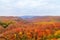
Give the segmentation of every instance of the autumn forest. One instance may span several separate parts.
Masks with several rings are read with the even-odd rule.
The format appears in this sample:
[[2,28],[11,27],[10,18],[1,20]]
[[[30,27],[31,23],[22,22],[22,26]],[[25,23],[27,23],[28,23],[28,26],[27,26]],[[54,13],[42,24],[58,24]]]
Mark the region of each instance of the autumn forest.
[[7,16],[0,16],[0,40],[60,40],[60,16],[39,16],[27,17],[23,18],[25,17],[21,17]]

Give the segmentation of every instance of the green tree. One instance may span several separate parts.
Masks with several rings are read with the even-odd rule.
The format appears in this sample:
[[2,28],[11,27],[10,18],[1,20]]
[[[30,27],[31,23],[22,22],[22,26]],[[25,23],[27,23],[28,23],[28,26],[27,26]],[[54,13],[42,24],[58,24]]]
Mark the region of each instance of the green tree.
[[9,26],[12,22],[7,23],[1,22],[0,21],[0,25],[5,28]]

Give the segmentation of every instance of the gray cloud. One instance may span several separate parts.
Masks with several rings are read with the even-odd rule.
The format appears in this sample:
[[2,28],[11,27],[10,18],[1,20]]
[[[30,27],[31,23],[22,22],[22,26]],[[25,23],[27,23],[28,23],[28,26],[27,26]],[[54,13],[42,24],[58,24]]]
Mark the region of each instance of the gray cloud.
[[44,15],[54,15],[52,16],[56,15],[60,15],[60,0],[0,0],[0,14],[1,12],[0,16],[1,15],[5,16],[3,15],[7,16],[5,15],[10,16],[8,15],[18,16],[29,15],[33,15],[31,16],[36,15],[41,15],[39,16]]

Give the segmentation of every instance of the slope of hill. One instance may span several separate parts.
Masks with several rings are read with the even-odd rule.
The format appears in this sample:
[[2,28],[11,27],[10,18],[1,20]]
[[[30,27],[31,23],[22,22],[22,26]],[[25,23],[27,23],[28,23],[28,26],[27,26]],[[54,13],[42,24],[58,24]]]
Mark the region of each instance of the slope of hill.
[[[34,36],[34,38],[36,37],[34,35],[37,33],[38,37],[40,38],[41,35],[43,35],[41,38],[46,34],[44,33],[48,34],[46,33],[51,34],[52,34],[52,32],[56,33],[54,32],[58,30],[60,30],[60,17],[58,16],[37,16],[29,17],[31,16],[27,17],[29,16],[23,17],[16,17],[10,16],[8,17],[4,16],[0,16],[0,37],[3,37],[1,36],[9,38],[10,40],[14,40],[16,39],[12,37],[16,37],[15,34],[19,34],[19,38],[21,33],[23,34],[21,35],[26,35],[28,37],[29,35],[29,37],[32,36],[30,37]],[[7,23],[8,26],[5,28],[2,27],[5,26]],[[1,23],[2,23],[2,24],[1,25]],[[3,23],[3,26],[2,25]],[[8,25],[8,24],[9,24],[10,25]],[[50,31],[51,31],[51,32],[50,33]],[[30,35],[30,34],[31,34],[32,35]],[[28,38],[28,40],[29,40],[29,39]],[[34,40],[35,40],[36,39],[34,39]],[[59,32],[60,32],[60,31],[59,31]]]
[[[7,24],[11,22],[11,24],[10,25],[8,25],[8,27],[4,29],[0,24],[0,31],[2,31],[1,33],[8,30],[15,29],[15,28],[21,27],[21,26],[24,26],[24,25],[27,26],[27,25],[31,25],[32,24],[23,19],[21,17],[13,17],[13,16],[0,16],[0,22],[4,23],[4,24]],[[2,30],[3,30],[3,31]]]
[[60,22],[60,17],[58,16],[35,16],[33,17],[24,19],[30,22],[49,22],[51,21],[54,22],[52,21],[56,22]]

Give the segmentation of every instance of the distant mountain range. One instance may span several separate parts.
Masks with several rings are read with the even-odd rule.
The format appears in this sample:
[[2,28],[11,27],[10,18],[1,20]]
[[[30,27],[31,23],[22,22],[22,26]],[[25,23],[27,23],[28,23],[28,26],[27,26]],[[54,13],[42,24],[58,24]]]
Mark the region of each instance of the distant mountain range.
[[19,22],[17,21],[26,22],[24,21],[32,22],[36,22],[49,21],[60,21],[60,16],[19,16],[21,17],[9,16],[10,17],[6,16],[0,16],[0,21],[4,21],[11,20],[15,21]]
[[21,18],[26,19],[27,18],[31,18],[35,16],[21,16]]
[[50,21],[54,21],[57,22],[55,21],[60,22],[60,16],[22,16],[23,19],[28,21],[31,22],[39,22],[46,21],[46,22]]

